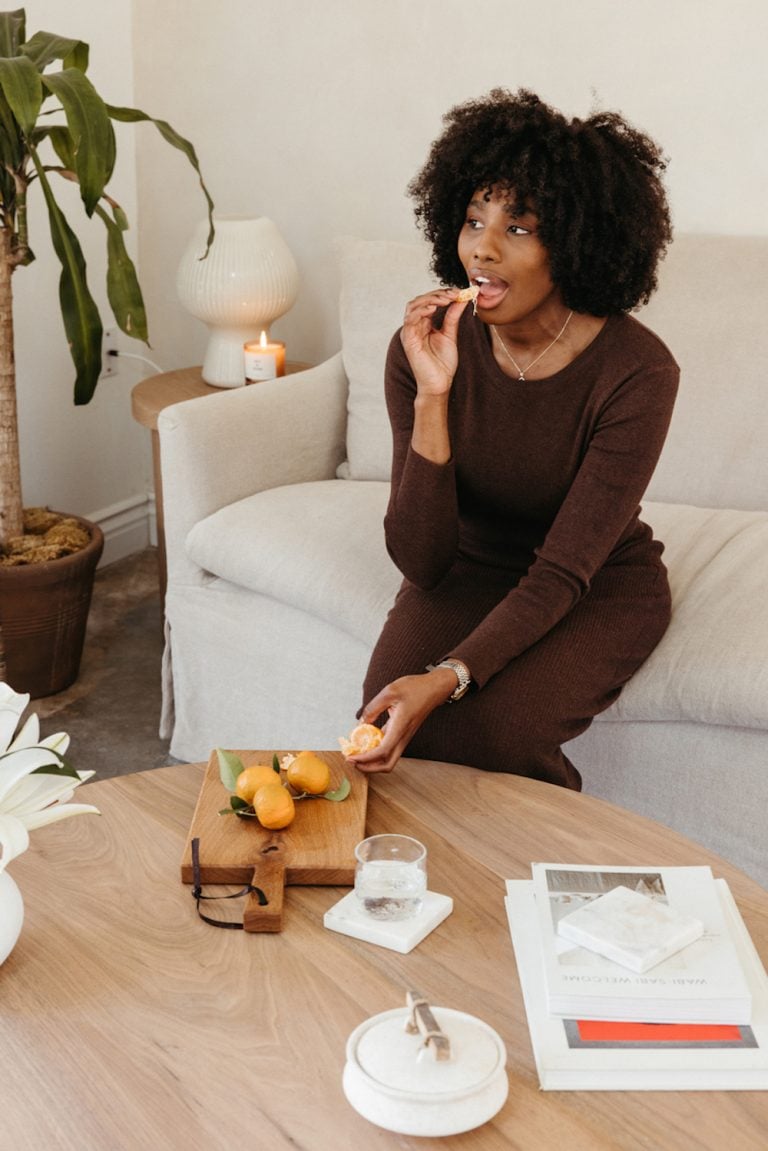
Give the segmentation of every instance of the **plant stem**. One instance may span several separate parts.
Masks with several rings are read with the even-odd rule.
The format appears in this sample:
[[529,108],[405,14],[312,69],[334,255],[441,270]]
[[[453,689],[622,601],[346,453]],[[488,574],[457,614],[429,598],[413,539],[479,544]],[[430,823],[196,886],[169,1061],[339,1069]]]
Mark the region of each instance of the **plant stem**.
[[23,534],[23,523],[15,374],[12,286],[11,279],[15,264],[11,245],[13,232],[7,228],[0,228],[0,549],[5,550],[9,538]]

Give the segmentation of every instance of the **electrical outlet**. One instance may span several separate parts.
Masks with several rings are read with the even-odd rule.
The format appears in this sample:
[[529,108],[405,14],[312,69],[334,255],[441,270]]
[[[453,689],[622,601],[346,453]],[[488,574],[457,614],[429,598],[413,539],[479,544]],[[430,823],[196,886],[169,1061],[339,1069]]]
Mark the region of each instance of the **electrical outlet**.
[[102,341],[102,376],[111,376],[117,373],[118,365],[118,355],[117,330],[110,328],[104,330]]

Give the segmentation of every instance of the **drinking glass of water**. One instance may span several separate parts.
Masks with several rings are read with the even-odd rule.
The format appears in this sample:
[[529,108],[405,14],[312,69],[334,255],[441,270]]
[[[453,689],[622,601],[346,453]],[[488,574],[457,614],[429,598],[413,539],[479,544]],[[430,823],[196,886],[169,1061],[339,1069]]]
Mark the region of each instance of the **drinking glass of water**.
[[355,893],[366,913],[375,919],[394,921],[413,917],[421,911],[427,884],[426,858],[427,852],[424,845],[412,837],[394,834],[381,834],[367,838],[356,846]]

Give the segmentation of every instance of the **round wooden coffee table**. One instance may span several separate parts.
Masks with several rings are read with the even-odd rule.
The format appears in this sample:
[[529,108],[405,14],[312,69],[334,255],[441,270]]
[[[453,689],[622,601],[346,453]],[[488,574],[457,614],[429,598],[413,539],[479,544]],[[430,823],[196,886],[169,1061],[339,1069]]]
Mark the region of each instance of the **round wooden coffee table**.
[[[428,846],[430,887],[454,897],[454,913],[408,956],[324,930],[323,913],[345,893],[337,888],[288,888],[283,933],[264,935],[212,928],[198,919],[190,889],[179,882],[180,859],[203,774],[201,765],[175,766],[87,784],[78,796],[101,807],[102,817],[80,817],[33,832],[31,849],[10,866],[26,902],[22,939],[0,970],[2,1099],[0,1138],[1,1151],[237,1151],[241,1149],[359,1151],[364,1148],[583,1149],[754,1151],[767,1145],[768,1094],[759,1092],[540,1092],[504,909],[504,878],[528,878],[531,860],[634,865],[708,864],[728,881],[764,962],[768,957],[768,893],[727,863],[664,827],[596,799],[516,777],[491,775],[451,765],[406,759],[392,775],[371,777],[368,833],[395,831],[414,835]],[[478,1015],[499,1031],[508,1048],[510,1096],[494,1121],[462,1137],[412,1140],[372,1127],[347,1104],[341,1085],[346,1037],[362,1020],[402,1004],[407,987],[418,987],[433,1003]]]

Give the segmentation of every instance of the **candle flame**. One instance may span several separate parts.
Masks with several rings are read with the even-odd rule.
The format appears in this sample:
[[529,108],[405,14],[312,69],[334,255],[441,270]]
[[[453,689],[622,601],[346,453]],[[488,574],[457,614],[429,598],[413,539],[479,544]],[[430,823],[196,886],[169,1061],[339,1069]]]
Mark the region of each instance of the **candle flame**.
[[260,339],[259,343],[261,348],[266,348],[268,343],[268,339],[266,331],[262,330],[260,335]]

